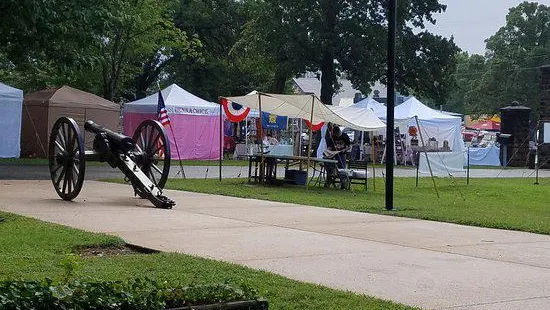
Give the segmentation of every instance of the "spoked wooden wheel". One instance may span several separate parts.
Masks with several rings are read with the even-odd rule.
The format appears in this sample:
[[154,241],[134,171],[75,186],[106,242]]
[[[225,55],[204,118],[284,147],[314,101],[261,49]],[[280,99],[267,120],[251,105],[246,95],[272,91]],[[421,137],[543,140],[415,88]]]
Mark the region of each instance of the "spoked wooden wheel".
[[85,155],[83,139],[80,129],[74,120],[66,117],[60,117],[53,126],[50,136],[49,147],[49,166],[51,178],[55,189],[59,196],[65,200],[72,200],[79,194],[84,180],[85,166]]
[[[171,157],[169,140],[164,128],[159,122],[152,120],[146,120],[139,125],[134,132],[133,139],[136,144],[136,162],[139,167],[158,188],[162,189],[165,185],[169,174]],[[142,196],[138,190],[135,192]]]

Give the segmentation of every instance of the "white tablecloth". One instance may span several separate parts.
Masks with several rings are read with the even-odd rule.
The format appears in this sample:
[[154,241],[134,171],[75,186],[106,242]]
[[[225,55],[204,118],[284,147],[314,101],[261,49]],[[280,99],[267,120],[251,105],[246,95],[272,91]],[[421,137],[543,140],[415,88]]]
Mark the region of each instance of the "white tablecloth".
[[293,156],[293,149],[294,149],[293,145],[286,145],[281,144],[277,145],[271,145],[267,147],[267,152],[268,150],[270,155],[285,156]]

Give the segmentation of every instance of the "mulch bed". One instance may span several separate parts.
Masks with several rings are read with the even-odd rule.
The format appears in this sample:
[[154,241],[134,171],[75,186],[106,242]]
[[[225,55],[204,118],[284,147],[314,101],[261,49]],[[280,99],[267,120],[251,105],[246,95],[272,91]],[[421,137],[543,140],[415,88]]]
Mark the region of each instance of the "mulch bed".
[[87,257],[110,257],[124,255],[149,254],[158,253],[159,251],[129,244],[119,246],[95,246],[84,248],[76,249],[74,252],[84,258]]

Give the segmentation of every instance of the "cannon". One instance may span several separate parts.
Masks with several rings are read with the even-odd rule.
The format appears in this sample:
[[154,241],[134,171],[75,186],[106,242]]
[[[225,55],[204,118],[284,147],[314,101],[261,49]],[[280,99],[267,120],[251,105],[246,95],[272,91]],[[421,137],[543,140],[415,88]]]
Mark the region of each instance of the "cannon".
[[132,138],[105,128],[88,119],[84,126],[85,130],[94,134],[93,151],[85,151],[84,146],[84,139],[79,127],[73,119],[66,117],[61,117],[55,123],[52,129],[49,142],[49,165],[51,180],[58,195],[64,200],[70,201],[77,197],[83,185],[86,161],[93,161],[106,162],[113,168],[119,168],[133,187],[135,194],[150,201],[157,208],[172,208],[176,203],[163,195],[162,190],[168,177],[170,166],[170,150],[169,141],[163,126],[159,122],[152,120],[146,120],[137,127]]

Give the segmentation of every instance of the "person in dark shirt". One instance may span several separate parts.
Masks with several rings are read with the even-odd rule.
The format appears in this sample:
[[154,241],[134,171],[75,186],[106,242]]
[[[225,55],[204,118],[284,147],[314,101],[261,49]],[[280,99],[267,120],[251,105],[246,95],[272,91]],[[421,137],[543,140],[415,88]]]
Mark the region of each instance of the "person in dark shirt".
[[342,132],[338,126],[335,126],[333,129],[332,140],[333,138],[333,146],[334,150],[339,152],[334,156],[338,161],[338,168],[342,169],[346,169],[346,153],[350,150],[351,146],[351,142],[349,137],[346,133]]
[[[326,136],[327,150],[330,150],[325,155],[325,157],[337,160],[337,169],[335,169],[328,164],[326,169],[327,175],[325,186],[327,187],[332,183],[334,183],[336,176],[340,179],[340,185],[341,189],[347,189],[349,184],[347,173],[342,169],[346,169],[346,152],[350,151],[351,142],[349,136],[341,131],[339,127],[334,125],[330,126]],[[341,169],[343,170],[336,170]]]

